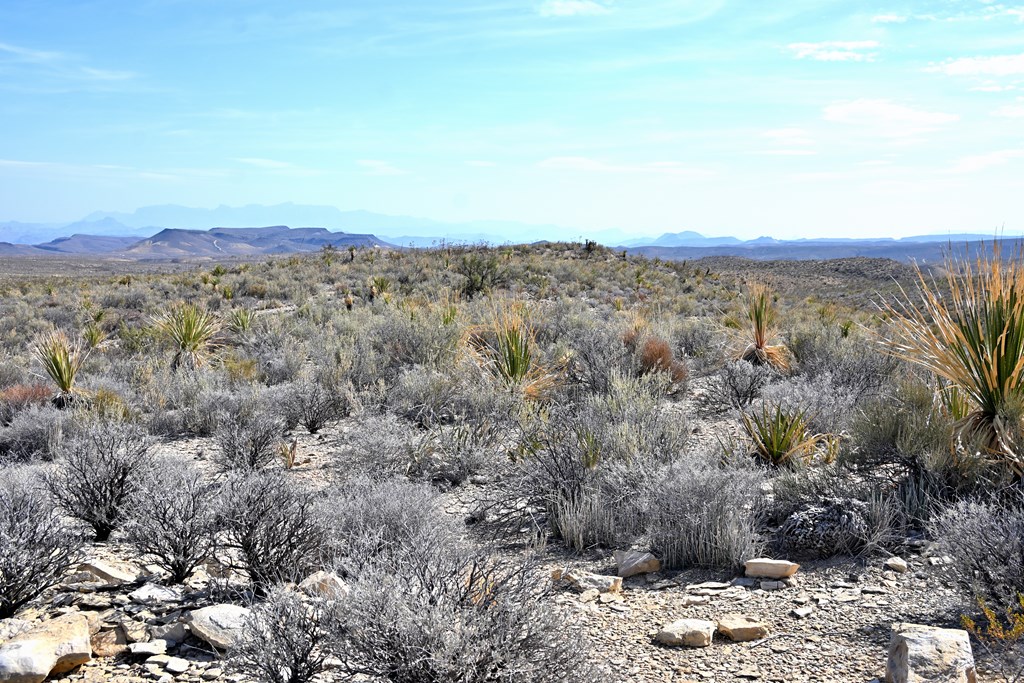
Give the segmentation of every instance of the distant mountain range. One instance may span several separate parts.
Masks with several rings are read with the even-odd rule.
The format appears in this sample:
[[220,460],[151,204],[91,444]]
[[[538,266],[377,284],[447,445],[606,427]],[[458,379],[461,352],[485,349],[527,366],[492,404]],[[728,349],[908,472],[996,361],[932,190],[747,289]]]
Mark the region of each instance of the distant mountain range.
[[[993,240],[996,235],[975,233],[918,236],[899,239],[855,239],[837,238],[778,240],[767,236],[745,241],[734,237],[709,237],[693,231],[668,232],[659,237],[637,238],[617,230],[585,233],[557,226],[495,221],[452,223],[359,211],[342,211],[334,207],[287,203],[270,206],[256,205],[207,209],[170,205],[142,207],[131,213],[95,212],[71,224],[0,223],[0,255],[81,254],[153,259],[168,258],[247,256],[308,251],[331,245],[424,247],[445,243],[525,243],[544,241],[589,239],[638,254],[669,259],[690,259],[705,256],[742,256],[755,259],[815,259],[870,256],[907,260],[940,257],[947,245]],[[287,228],[291,225],[319,226],[307,228]]]

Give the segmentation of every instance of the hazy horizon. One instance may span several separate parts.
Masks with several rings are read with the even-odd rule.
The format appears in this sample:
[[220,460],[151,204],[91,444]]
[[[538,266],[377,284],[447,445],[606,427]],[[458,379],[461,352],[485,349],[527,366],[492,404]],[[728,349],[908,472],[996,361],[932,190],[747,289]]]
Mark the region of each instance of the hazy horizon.
[[9,1],[0,6],[0,127],[0,221],[70,222],[96,211],[130,212],[139,207],[164,204],[207,207],[294,202],[459,223],[493,220],[558,225],[584,234],[614,229],[639,237],[686,230],[738,238],[885,237],[948,233],[1019,234],[1024,225],[1024,53],[1024,3],[995,1],[799,2],[757,7],[724,0],[450,0],[429,6],[398,0],[346,3],[204,3],[197,0],[152,0],[130,7],[108,0],[89,3]]

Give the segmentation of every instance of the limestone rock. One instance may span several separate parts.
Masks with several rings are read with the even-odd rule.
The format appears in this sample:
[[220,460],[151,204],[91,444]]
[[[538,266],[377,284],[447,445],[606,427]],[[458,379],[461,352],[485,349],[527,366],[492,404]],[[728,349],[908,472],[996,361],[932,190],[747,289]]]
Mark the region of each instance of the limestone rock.
[[131,643],[127,648],[133,655],[150,657],[165,654],[168,646],[168,641],[161,639],[150,640],[152,641]]
[[248,608],[230,604],[218,604],[189,612],[188,623],[192,632],[198,637],[217,649],[224,650],[230,649],[238,636],[245,621],[251,612]]
[[136,603],[146,605],[152,605],[170,602],[179,602],[182,598],[181,591],[176,589],[149,583],[128,594],[129,599]]
[[755,577],[771,579],[778,579],[787,578],[793,576],[800,567],[800,565],[789,561],[764,558],[756,558],[747,561],[745,564],[745,575],[749,577]]
[[705,647],[709,646],[712,642],[716,627],[715,622],[697,619],[681,619],[663,626],[656,636],[658,642],[668,646]]
[[890,570],[901,574],[907,572],[909,568],[908,563],[902,558],[894,556],[887,559],[884,564],[885,567]]
[[172,657],[165,663],[165,669],[170,673],[178,675],[185,673],[190,667],[190,663],[189,661],[179,657]]
[[977,676],[968,633],[959,629],[946,629],[914,624],[894,624],[890,643],[885,683],[976,683]]
[[189,631],[188,625],[182,622],[174,622],[169,624],[149,627],[150,634],[153,639],[166,640],[169,646],[173,644],[181,643],[188,637]]
[[114,657],[120,654],[128,647],[124,632],[119,628],[115,628],[110,630],[100,631],[91,637],[90,641],[92,650],[92,654],[96,657]]
[[629,551],[615,551],[614,556],[617,566],[617,573],[619,577],[626,578],[642,574],[653,573],[657,572],[661,570],[661,564],[659,559],[649,552]]
[[348,596],[350,592],[350,586],[334,573],[325,571],[318,571],[308,577],[299,584],[299,588],[308,595],[312,597],[319,597],[334,600],[339,600]]
[[138,577],[138,571],[129,565],[98,560],[93,560],[82,563],[78,568],[78,572],[87,572],[97,578],[111,585],[117,585],[134,582]]
[[88,621],[84,615],[74,613],[44,622],[16,636],[0,647],[0,680],[4,683],[40,683],[50,675],[65,673],[90,660],[92,651],[90,640]]
[[744,642],[762,639],[768,635],[769,629],[764,623],[740,614],[725,614],[717,620],[717,630],[734,642]]
[[622,585],[622,577],[614,577],[594,574],[580,570],[566,571],[560,573],[560,580],[565,582],[581,593],[591,589],[595,589],[602,593],[611,592],[620,592]]
[[34,625],[33,623],[25,620],[14,618],[0,620],[0,644],[12,639],[18,635],[32,629]]

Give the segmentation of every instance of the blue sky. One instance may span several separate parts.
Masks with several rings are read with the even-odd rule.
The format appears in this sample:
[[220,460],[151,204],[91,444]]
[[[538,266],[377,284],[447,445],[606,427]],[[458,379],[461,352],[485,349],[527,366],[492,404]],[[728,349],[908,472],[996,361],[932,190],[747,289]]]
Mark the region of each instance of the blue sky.
[[743,236],[896,236],[926,232],[1024,230],[1024,3],[971,0],[914,1],[558,0],[355,0],[270,2],[255,0],[4,0],[0,5],[0,220],[55,221],[75,219],[95,210],[129,211],[141,205],[168,203],[207,206],[293,201],[447,220],[499,219],[565,225],[582,231],[619,228],[638,235],[683,230]]

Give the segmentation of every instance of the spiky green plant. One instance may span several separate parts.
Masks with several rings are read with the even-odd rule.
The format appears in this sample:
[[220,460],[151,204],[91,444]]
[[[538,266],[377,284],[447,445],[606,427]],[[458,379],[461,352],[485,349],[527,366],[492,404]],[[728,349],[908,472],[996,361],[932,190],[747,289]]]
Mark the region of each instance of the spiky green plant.
[[1021,421],[1019,407],[1024,399],[1024,266],[1021,262],[1024,252],[1019,251],[1004,260],[997,243],[990,255],[983,253],[976,258],[948,256],[945,261],[945,290],[917,266],[917,297],[913,298],[904,290],[892,301],[883,302],[882,307],[892,318],[892,336],[880,340],[894,356],[926,369],[947,383],[947,391],[955,391],[957,400],[966,401],[971,410],[956,423],[956,439],[980,445],[996,461],[1010,468],[1017,477],[1024,476],[1024,453],[1020,452]]
[[108,336],[106,332],[95,322],[91,322],[82,330],[82,338],[86,345],[90,349],[95,349],[104,344]]
[[86,355],[78,344],[71,342],[63,331],[54,330],[43,335],[33,346],[33,354],[47,375],[54,382],[59,392],[52,401],[59,408],[69,407],[75,400],[75,379],[86,359]]
[[741,359],[757,365],[767,365],[782,371],[788,370],[790,365],[789,351],[785,345],[780,343],[774,344],[778,336],[777,320],[778,314],[772,289],[766,283],[754,283],[749,286],[746,301],[746,317],[749,324],[747,343],[740,355]]
[[227,324],[231,332],[237,335],[244,335],[250,331],[257,315],[252,309],[244,308],[236,308],[229,311]]
[[172,368],[176,370],[181,367],[192,369],[200,367],[206,362],[214,345],[214,338],[221,328],[221,324],[213,314],[206,309],[190,303],[183,303],[172,307],[168,312],[156,320],[156,327],[160,334],[170,341],[176,351],[172,363]]
[[764,463],[777,467],[792,466],[808,462],[820,454],[826,460],[832,460],[838,446],[836,436],[829,434],[813,433],[809,428],[809,417],[805,410],[797,409],[787,409],[780,405],[762,405],[760,409],[740,415],[743,429],[751,443],[751,455]]
[[497,307],[489,324],[469,331],[468,344],[479,364],[505,386],[518,388],[528,400],[541,400],[548,397],[558,382],[558,374],[536,360],[537,342],[535,332],[522,305],[506,305]]

